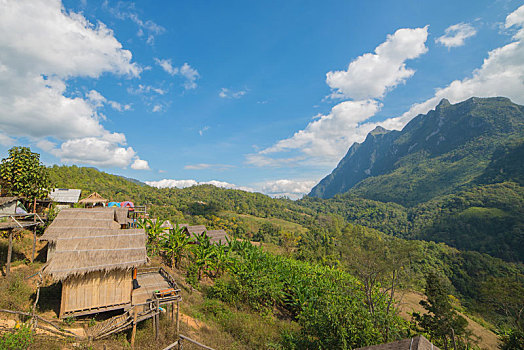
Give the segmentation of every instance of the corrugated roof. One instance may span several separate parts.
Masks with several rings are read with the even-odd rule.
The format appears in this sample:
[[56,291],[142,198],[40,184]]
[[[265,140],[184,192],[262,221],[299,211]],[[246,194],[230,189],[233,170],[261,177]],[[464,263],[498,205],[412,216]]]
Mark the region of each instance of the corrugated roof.
[[79,199],[81,193],[81,189],[65,189],[57,188],[48,194],[53,201],[61,203],[77,203]]

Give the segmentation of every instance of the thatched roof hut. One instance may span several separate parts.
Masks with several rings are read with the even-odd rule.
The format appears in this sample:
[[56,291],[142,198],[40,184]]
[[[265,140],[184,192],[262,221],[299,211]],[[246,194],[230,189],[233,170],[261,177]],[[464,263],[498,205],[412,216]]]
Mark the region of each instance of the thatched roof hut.
[[79,201],[79,203],[91,205],[93,206],[97,204],[102,204],[104,205],[108,203],[108,200],[104,198],[99,194],[96,192],[94,192],[87,197]]
[[214,244],[225,244],[227,243],[226,236],[228,240],[230,238],[229,237],[225,231],[221,229],[219,230],[208,230],[206,233],[209,238],[211,243]]
[[187,224],[180,224],[179,227],[183,227],[184,230],[189,236],[200,235],[207,230],[205,226],[206,225],[197,225],[191,226]]
[[52,223],[46,230],[40,239],[48,241],[54,245],[54,249],[44,270],[56,279],[62,280],[72,275],[78,275],[93,271],[109,271],[115,269],[130,269],[146,263],[145,233],[144,229],[121,229],[118,220],[118,213],[113,208],[101,208],[99,209],[65,209],[60,212]]
[[60,316],[86,314],[124,307],[131,304],[132,278],[130,270],[145,264],[147,260],[145,231],[141,229],[122,229],[118,221],[119,215],[114,208],[96,208],[92,209],[62,209],[40,239],[49,242],[48,249],[48,260],[43,272],[62,282],[62,303]]

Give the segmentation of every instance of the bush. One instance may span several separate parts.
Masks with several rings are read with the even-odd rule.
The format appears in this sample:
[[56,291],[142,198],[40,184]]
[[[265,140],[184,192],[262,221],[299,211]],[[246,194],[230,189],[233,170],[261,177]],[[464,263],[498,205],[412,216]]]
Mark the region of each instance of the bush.
[[0,280],[0,308],[12,310],[22,310],[27,309],[28,306],[27,303],[33,291],[24,279],[23,275],[19,273],[12,273],[8,278],[4,278]]
[[33,342],[33,333],[31,329],[28,325],[23,324],[13,332],[9,332],[2,335],[0,335],[0,350],[24,350],[28,348]]

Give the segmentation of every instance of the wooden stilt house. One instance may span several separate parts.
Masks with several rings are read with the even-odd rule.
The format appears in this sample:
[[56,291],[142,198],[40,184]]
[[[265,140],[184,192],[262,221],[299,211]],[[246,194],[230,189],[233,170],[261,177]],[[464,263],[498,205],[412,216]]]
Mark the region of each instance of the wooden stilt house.
[[59,317],[76,316],[118,309],[126,309],[131,306],[133,286],[133,269],[146,264],[147,259],[146,250],[146,237],[143,229],[123,229],[128,222],[127,217],[122,211],[117,211],[113,208],[98,207],[91,209],[63,209],[48,228],[40,239],[48,242],[48,257],[43,272],[62,282],[62,291],[60,313]]

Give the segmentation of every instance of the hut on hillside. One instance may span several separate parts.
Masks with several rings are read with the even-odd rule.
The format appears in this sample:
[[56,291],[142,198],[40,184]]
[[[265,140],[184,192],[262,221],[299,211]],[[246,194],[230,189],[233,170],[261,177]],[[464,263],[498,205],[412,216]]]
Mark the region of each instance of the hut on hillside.
[[0,215],[9,215],[16,214],[16,210],[18,201],[18,197],[0,197]]
[[52,201],[56,203],[57,208],[61,209],[71,207],[78,202],[81,193],[81,189],[68,189],[56,188],[51,192],[50,191],[49,196]]
[[434,345],[427,339],[423,336],[420,335],[415,337],[401,340],[394,342],[358,348],[357,350],[441,350]]
[[181,224],[178,226],[182,227],[188,236],[195,236],[203,234],[205,231],[210,240],[210,243],[215,244],[226,244],[226,236],[229,240],[229,237],[224,230],[207,230],[206,225],[199,225],[191,226],[187,224]]
[[226,244],[227,242],[226,238],[229,239],[229,237],[225,231],[221,229],[219,230],[209,230],[206,232],[212,244]]
[[51,276],[62,283],[62,292],[59,318],[70,316],[76,316],[118,309],[125,309],[131,306],[133,286],[133,270],[147,262],[146,247],[146,237],[143,229],[122,229],[123,222],[127,223],[127,216],[117,212],[114,208],[95,208],[91,209],[63,209],[48,228],[40,239],[48,242],[48,257],[43,272]]
[[94,192],[87,197],[79,201],[79,203],[83,204],[87,207],[103,206],[107,206],[108,200],[104,198],[99,194],[96,192]]

